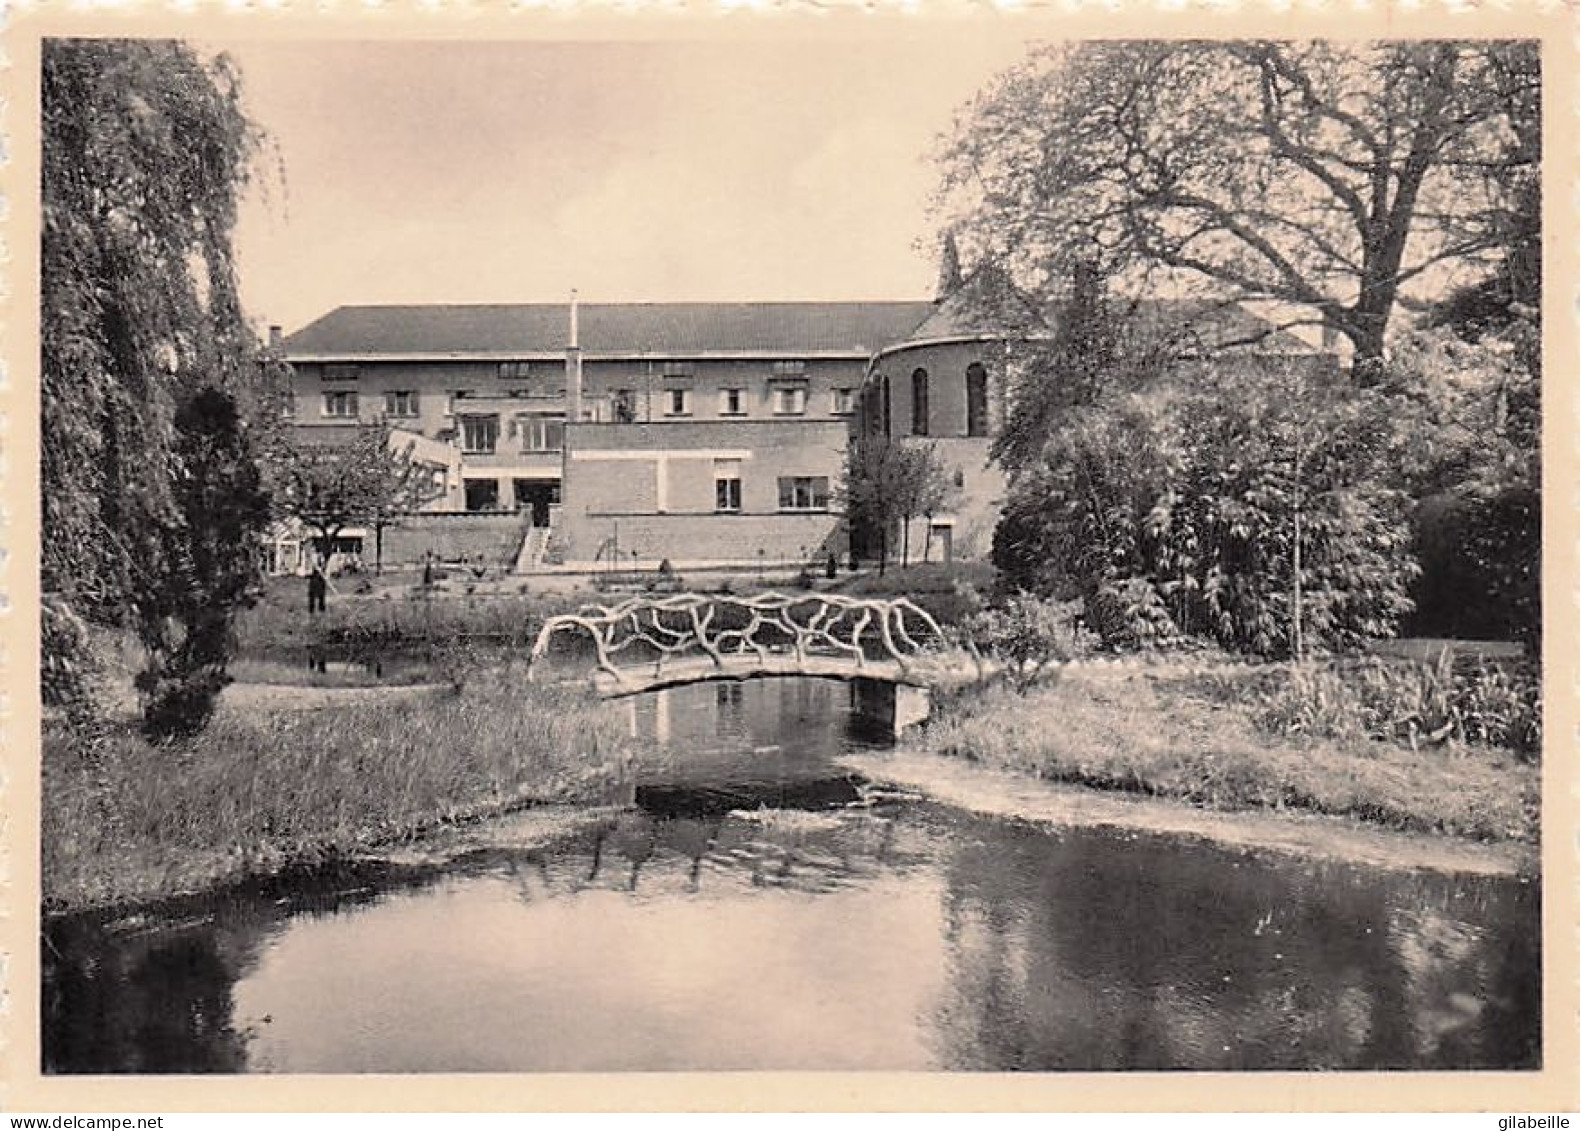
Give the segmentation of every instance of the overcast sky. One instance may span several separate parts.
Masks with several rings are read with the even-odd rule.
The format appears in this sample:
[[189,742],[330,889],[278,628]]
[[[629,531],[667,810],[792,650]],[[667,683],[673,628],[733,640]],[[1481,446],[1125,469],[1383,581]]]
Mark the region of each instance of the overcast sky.
[[268,193],[250,192],[237,233],[244,300],[253,319],[293,330],[342,303],[563,301],[573,286],[589,301],[930,298],[935,278],[926,202],[937,178],[928,156],[960,105],[1024,51],[1014,39],[963,29],[956,35],[854,42],[444,43],[219,43],[240,65],[249,113],[271,133],[284,176]]

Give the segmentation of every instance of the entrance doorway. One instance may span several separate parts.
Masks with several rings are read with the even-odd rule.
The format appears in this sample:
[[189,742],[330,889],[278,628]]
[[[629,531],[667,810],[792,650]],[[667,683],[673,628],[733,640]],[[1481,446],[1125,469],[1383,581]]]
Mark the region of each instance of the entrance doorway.
[[928,532],[929,542],[929,549],[937,546],[938,560],[944,563],[949,563],[953,561],[953,524],[932,523]]
[[518,511],[530,510],[532,526],[546,529],[550,524],[550,507],[561,502],[561,486],[558,480],[517,478],[513,481],[514,485],[515,504]]

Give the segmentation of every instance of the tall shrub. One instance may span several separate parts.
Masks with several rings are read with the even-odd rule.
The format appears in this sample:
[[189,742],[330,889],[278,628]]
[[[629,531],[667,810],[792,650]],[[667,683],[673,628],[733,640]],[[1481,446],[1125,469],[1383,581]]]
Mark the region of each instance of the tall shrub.
[[1283,362],[1246,364],[1184,373],[1164,387],[1116,398],[1076,411],[1049,437],[1036,468],[1016,482],[995,537],[995,559],[1011,585],[1086,602],[1086,621],[1112,645],[1160,644],[1180,635],[1206,637],[1237,651],[1266,655],[1347,647],[1364,638],[1389,635],[1408,604],[1405,590],[1414,572],[1405,522],[1406,496],[1388,483],[1389,438],[1387,397],[1340,384],[1335,375]]

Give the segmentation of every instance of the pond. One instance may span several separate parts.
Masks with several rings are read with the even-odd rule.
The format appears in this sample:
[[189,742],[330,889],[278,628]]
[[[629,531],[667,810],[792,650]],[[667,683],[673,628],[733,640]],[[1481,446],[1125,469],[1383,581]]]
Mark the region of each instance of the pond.
[[972,814],[867,782],[842,767],[840,756],[882,743],[851,714],[848,685],[813,679],[691,685],[624,701],[648,752],[623,812],[596,814],[536,847],[487,849],[440,867],[394,867],[304,876],[114,920],[87,916],[53,922],[44,941],[46,1072],[366,1072],[793,1069],[986,1070],[1537,1068],[1540,1059],[1540,909],[1536,885],[1510,878],[1380,869],[1301,859],[1123,830],[1051,827]]

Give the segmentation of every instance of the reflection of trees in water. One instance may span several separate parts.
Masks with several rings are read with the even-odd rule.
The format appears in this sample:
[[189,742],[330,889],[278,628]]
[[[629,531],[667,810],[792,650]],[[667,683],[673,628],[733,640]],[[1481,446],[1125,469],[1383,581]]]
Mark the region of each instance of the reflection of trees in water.
[[[954,977],[937,1014],[941,1059],[951,1067],[975,1069],[1438,1067],[1505,1064],[1518,1054],[1487,1039],[1493,1031],[1534,1031],[1535,1019],[1514,1003],[1536,969],[1506,962],[1498,973],[1483,969],[1535,923],[1505,900],[1494,899],[1476,946],[1435,966],[1439,989],[1422,996],[1419,969],[1396,945],[1397,906],[1414,906],[1431,891],[1484,882],[1428,876],[1363,874],[1347,868],[1268,863],[1188,843],[1107,833],[1073,832],[1057,836],[986,822],[966,835],[947,867],[946,930]],[[1497,980],[1503,987],[1481,1005],[1460,1043],[1430,1039],[1429,1005],[1450,991],[1473,994]]]
[[623,890],[654,894],[673,889],[707,893],[712,878],[720,884],[783,887],[812,892],[837,890],[891,867],[903,868],[921,857],[921,837],[908,837],[904,845],[896,846],[896,821],[867,810],[803,811],[788,809],[705,811],[695,816],[661,816],[639,811],[620,814],[560,842],[551,849],[532,852],[506,863],[525,901],[569,895],[591,888]]
[[325,916],[377,900],[393,888],[421,886],[438,877],[436,868],[373,867],[294,874],[118,918],[87,914],[46,922],[42,947],[42,1068],[49,1073],[226,1073],[246,1070],[251,1030],[235,1028],[234,987],[252,971],[269,944],[294,918]]
[[236,1072],[245,1070],[247,1034],[233,1029],[233,987],[251,966],[284,913],[270,905],[247,901],[217,920],[131,933],[112,932],[90,919],[63,921],[46,927],[43,991],[43,1067],[46,1072],[161,1073]]

